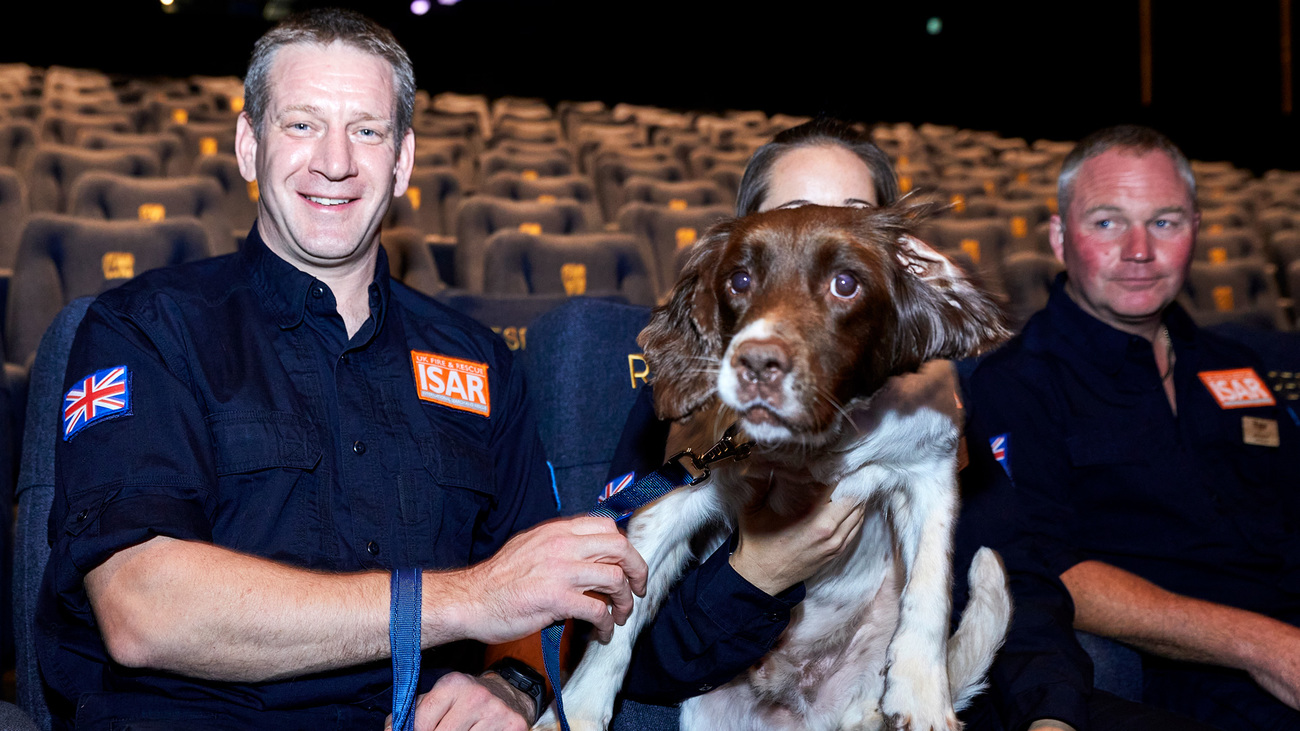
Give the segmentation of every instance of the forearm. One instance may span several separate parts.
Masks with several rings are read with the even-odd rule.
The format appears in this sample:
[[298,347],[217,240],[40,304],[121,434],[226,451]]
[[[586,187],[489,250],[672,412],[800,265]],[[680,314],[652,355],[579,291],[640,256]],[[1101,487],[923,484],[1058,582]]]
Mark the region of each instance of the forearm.
[[1253,669],[1261,654],[1272,651],[1277,633],[1294,631],[1289,626],[1260,614],[1172,593],[1134,574],[1098,561],[1085,561],[1074,566],[1060,576],[1075,600],[1075,628],[1118,639],[1154,654],[1173,659],[1205,663],[1240,669]]
[[[220,681],[261,682],[358,664],[389,657],[390,574],[382,571],[336,574],[305,570],[207,544],[160,537],[119,552],[86,577],[87,590],[109,652],[116,662],[133,667],[149,667]],[[426,572],[422,641],[424,648],[463,638],[465,633],[444,623],[447,617],[471,614],[432,602],[434,595],[459,596],[469,592],[447,589],[456,582],[454,576]]]

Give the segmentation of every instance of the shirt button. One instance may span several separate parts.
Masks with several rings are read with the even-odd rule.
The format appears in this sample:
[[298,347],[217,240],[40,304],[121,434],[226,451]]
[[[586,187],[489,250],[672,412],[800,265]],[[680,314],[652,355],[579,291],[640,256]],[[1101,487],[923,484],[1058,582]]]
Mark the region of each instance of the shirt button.
[[767,618],[772,622],[777,622],[781,621],[782,617],[781,613],[775,611],[767,613]]
[[348,362],[349,358],[348,354],[345,353],[340,356],[340,362],[345,364]]
[[82,510],[77,514],[76,519],[77,522],[82,522],[87,518],[89,511],[87,510]]
[[353,443],[352,448],[355,454],[361,455],[365,453],[366,449],[364,442],[358,440]]
[[315,298],[320,299],[324,294],[324,290],[323,286],[317,284],[312,286],[311,291],[311,295]]
[[704,684],[699,687],[699,692],[703,693],[712,690],[714,686],[710,684]]
[[375,541],[370,541],[366,547],[366,551],[372,556],[377,556],[380,551],[379,545]]

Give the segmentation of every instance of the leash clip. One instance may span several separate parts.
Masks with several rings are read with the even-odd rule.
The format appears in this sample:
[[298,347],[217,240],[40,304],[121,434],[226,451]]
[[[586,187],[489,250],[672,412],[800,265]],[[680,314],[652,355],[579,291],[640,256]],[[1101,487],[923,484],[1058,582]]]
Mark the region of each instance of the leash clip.
[[687,485],[695,485],[707,479],[710,474],[709,466],[726,459],[743,460],[749,456],[754,441],[737,443],[736,438],[739,432],[739,423],[733,423],[715,445],[702,455],[695,455],[689,447],[668,460],[679,464],[687,474]]

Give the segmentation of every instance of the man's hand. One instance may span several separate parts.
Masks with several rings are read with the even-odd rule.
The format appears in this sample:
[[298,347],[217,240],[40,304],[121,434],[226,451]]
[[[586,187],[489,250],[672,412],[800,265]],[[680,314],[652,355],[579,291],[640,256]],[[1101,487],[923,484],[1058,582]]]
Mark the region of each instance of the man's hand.
[[[648,569],[644,561],[610,519],[584,516],[547,522],[513,537],[492,558],[467,569],[446,575],[456,580],[446,591],[460,593],[454,597],[425,589],[425,608],[430,620],[427,626],[438,627],[449,611],[452,625],[461,629],[453,634],[495,644],[513,640],[541,630],[553,622],[572,617],[592,623],[601,642],[609,641],[615,624],[624,624],[633,607],[633,594],[644,595]],[[450,599],[450,610],[442,605]]]
[[1300,629],[1286,623],[1270,620],[1270,625],[1264,637],[1252,643],[1253,649],[1245,668],[1256,683],[1282,702],[1293,709],[1300,710]]
[[[454,672],[441,677],[430,691],[417,699],[414,720],[415,731],[526,731],[532,724],[534,711],[533,700],[492,672],[476,677]],[[392,715],[385,721],[385,731],[392,730]]]
[[770,595],[774,595],[810,577],[841,553],[861,529],[866,507],[851,502],[830,500],[831,487],[813,481],[811,477],[773,474],[772,480],[787,483],[794,481],[804,482],[796,490],[808,496],[808,502],[789,515],[788,508],[779,513],[768,503],[766,490],[761,493],[757,503],[739,515],[739,542],[730,560],[732,568],[749,582]]

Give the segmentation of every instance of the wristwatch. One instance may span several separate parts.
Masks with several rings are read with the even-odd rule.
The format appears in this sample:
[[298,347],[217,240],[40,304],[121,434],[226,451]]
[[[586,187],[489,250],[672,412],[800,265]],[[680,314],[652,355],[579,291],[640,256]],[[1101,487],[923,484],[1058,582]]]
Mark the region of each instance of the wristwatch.
[[534,701],[534,722],[540,717],[545,707],[546,686],[543,678],[538,672],[528,665],[514,658],[505,657],[495,663],[487,669],[486,673],[495,673],[509,684],[529,696]]

